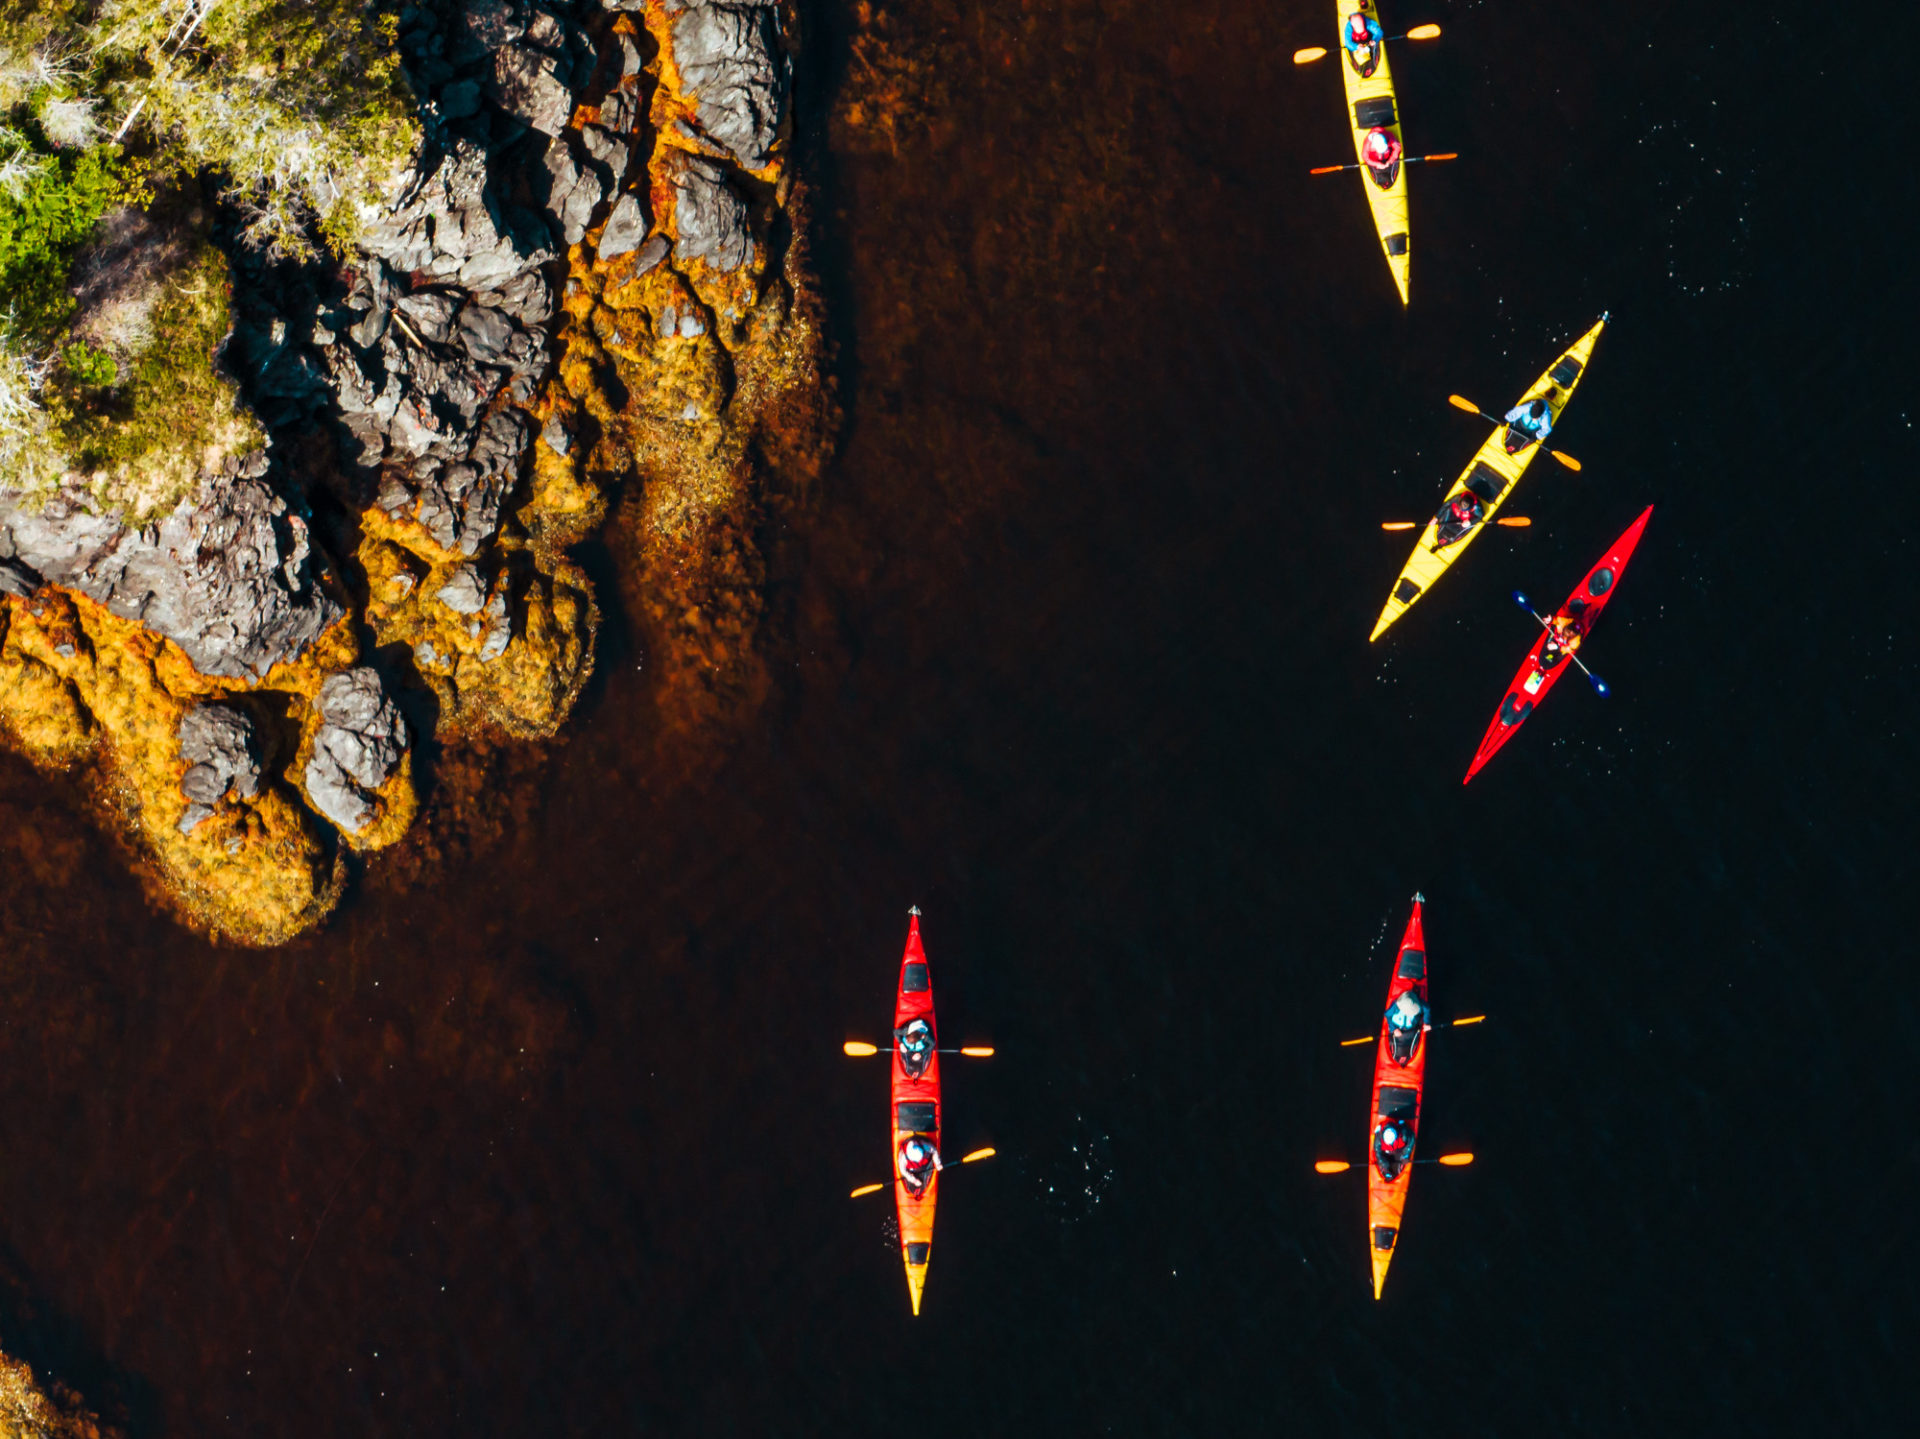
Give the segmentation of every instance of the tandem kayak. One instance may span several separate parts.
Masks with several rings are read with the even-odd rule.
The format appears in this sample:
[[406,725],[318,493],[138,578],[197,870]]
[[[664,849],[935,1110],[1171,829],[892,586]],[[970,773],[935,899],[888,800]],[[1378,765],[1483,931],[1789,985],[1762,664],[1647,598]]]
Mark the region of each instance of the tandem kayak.
[[[1410,1183],[1428,1047],[1425,1041],[1430,1025],[1426,959],[1422,923],[1423,897],[1415,894],[1413,910],[1400,943],[1381,1025],[1374,1075],[1368,1153],[1368,1225],[1374,1294],[1378,1301],[1397,1242]],[[1418,1006],[1417,1021],[1396,1026],[1393,1016],[1405,994]],[[1405,1140],[1401,1148],[1389,1150],[1384,1143],[1389,1130]]]
[[[1490,523],[1542,446],[1502,423],[1494,430],[1446,494],[1438,513],[1425,527],[1378,618],[1370,639],[1376,640],[1427,592]],[[1608,319],[1604,316],[1559,357],[1520,398],[1521,406],[1543,398],[1556,425],[1590,361],[1591,354]],[[1442,522],[1454,500],[1467,494],[1476,516],[1468,526],[1449,524],[1443,536]]]
[[[1372,62],[1363,73],[1342,44],[1333,51],[1339,57],[1362,187],[1367,196],[1376,230],[1404,307],[1408,302],[1410,278],[1410,242],[1405,164],[1399,160],[1380,172],[1368,167],[1363,149],[1367,134],[1375,128],[1386,128],[1404,148],[1386,46],[1382,43],[1371,46]],[[1368,19],[1379,23],[1375,0],[1336,0],[1336,23],[1343,28],[1356,9]]]
[[[920,934],[918,909],[911,911],[910,926],[899,974],[894,1025],[894,1044],[891,1065],[892,1157],[899,1235],[913,1313],[918,1316],[928,1268],[939,1181],[938,1171],[929,1176],[924,1189],[916,1194],[902,1174],[901,1150],[908,1140],[918,1136],[938,1150],[940,1141],[941,1095],[937,1031],[929,969]],[[915,1019],[922,1019],[934,1030],[933,1049],[923,1073],[908,1074],[908,1060],[898,1044],[901,1032]]]
[[[1462,783],[1468,783],[1537,708],[1562,675],[1575,666],[1564,652],[1553,663],[1542,663],[1549,632],[1543,629],[1498,707]],[[1571,633],[1583,640],[1612,596],[1625,567],[1639,541],[1652,512],[1650,505],[1592,568],[1552,618],[1571,623]]]

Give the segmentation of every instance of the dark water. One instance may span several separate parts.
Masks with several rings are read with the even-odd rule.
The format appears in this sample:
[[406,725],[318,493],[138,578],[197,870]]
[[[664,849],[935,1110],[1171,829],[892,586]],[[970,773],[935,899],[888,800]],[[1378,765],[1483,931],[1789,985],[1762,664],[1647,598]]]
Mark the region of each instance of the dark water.
[[[177,1434],[941,1434],[1299,1432],[1577,1433],[1864,1433],[1892,1419],[1915,1326],[1912,937],[1899,915],[1913,860],[1913,227],[1902,115],[1914,34],[1856,54],[1830,7],[1696,11],[1646,3],[1398,6],[1388,21],[1441,20],[1446,39],[1396,59],[1410,146],[1464,157],[1414,176],[1414,309],[1400,315],[1352,176],[1309,182],[1306,168],[1348,158],[1335,74],[1285,63],[1331,28],[1322,5],[988,4],[913,12],[941,46],[939,121],[874,154],[813,116],[849,423],[839,465],[773,550],[772,701],[711,769],[651,746],[648,675],[615,631],[599,688],[534,801],[505,794],[507,838],[452,857],[431,888],[372,877],[325,932],[270,956],[205,947],[157,917],[72,802],[10,760],[0,772],[0,1236],[29,1279],[38,1315],[11,1344],[123,1399],[147,1429]],[[883,1071],[839,1056],[841,1038],[880,1034],[909,902],[921,904],[947,1036],[994,1041],[1001,1056],[950,1077],[948,1133],[1001,1154],[946,1185],[924,1318],[912,1322],[883,1204],[843,1198],[885,1165]],[[1384,1303],[1369,1297],[1360,1188],[1309,1168],[1362,1142],[1368,1060],[1334,1042],[1374,1024],[1391,940],[1422,888],[1439,1013],[1491,1012],[1487,1026],[1435,1039],[1424,1141],[1481,1159],[1419,1176]],[[1515,506],[1534,527],[1495,534],[1378,646],[1364,638],[1407,547],[1377,523],[1423,516],[1481,436],[1445,394],[1504,405],[1603,308],[1615,318],[1558,436],[1585,471],[1536,464]],[[1458,778],[1532,631],[1506,591],[1557,599],[1647,502],[1649,534],[1586,653],[1615,696],[1568,683],[1470,789]],[[813,92],[845,80],[848,14],[829,14],[814,52]]]

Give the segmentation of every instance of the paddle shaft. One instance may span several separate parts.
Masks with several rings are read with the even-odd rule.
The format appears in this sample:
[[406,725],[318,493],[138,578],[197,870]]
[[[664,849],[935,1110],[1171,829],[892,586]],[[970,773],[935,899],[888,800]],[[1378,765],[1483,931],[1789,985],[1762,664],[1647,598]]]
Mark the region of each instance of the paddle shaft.
[[[1399,161],[1389,163],[1402,163],[1406,164],[1450,161],[1458,158],[1458,153],[1444,153],[1423,156],[1411,157],[1403,156]],[[1310,175],[1318,175],[1335,173],[1363,168],[1364,161],[1350,164],[1320,167],[1310,170]]]
[[[1603,695],[1608,693],[1605,683],[1587,667],[1574,650],[1562,651],[1585,673]],[[1516,597],[1521,599],[1524,607],[1543,627],[1551,632],[1551,623],[1533,610],[1530,603],[1526,603],[1523,596],[1516,592]]]
[[[1575,458],[1544,444],[1544,438],[1530,437],[1531,442],[1552,454],[1563,463],[1577,471],[1580,467]],[[1471,406],[1471,412],[1486,421],[1500,427],[1511,429],[1517,428],[1508,421],[1494,417],[1475,406]],[[1459,409],[1467,406],[1458,406]]]

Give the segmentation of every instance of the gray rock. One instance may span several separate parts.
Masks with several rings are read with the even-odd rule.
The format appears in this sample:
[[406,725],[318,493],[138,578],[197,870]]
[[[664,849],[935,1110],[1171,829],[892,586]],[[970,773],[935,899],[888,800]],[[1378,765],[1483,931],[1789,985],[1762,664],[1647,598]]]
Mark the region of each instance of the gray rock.
[[564,456],[569,452],[572,444],[572,435],[559,415],[555,414],[549,418],[542,431],[542,439],[557,455]]
[[454,612],[465,615],[479,614],[486,602],[487,587],[473,566],[463,564],[455,567],[447,581],[436,592],[436,598]]
[[[609,93],[599,106],[599,124],[615,135],[625,137],[631,132],[637,115],[637,101],[632,92],[623,87]],[[625,50],[632,52],[637,62],[638,54],[626,37],[621,36]]]
[[680,236],[673,251],[677,260],[703,259],[715,269],[728,270],[744,267],[753,253],[745,205],[729,186],[723,166],[706,158],[676,151],[668,157],[668,178],[675,195],[675,219]]
[[31,597],[39,586],[38,578],[25,566],[10,558],[0,562],[0,591],[24,598]]
[[438,344],[445,344],[450,337],[452,321],[458,302],[451,296],[440,293],[427,292],[400,297],[395,303],[396,310],[427,341]]
[[497,590],[485,605],[487,634],[478,657],[482,663],[491,662],[505,652],[511,642],[513,630],[506,593]]
[[495,361],[505,356],[514,333],[513,322],[499,310],[470,303],[459,313],[458,326],[463,347],[470,355],[484,362]]
[[640,248],[636,256],[634,273],[635,277],[648,273],[666,259],[670,248],[665,236],[656,234],[650,237]]
[[357,834],[372,819],[372,794],[382,787],[398,767],[408,743],[405,723],[374,670],[365,666],[330,676],[322,685],[316,704],[322,719],[305,772],[306,793],[316,809],[343,831]]
[[505,0],[480,0],[466,8],[464,17],[466,28],[475,41],[490,52],[519,39],[525,33],[526,25],[515,16],[514,7]]
[[633,251],[639,247],[647,232],[648,224],[647,218],[636,196],[628,192],[615,203],[599,242],[598,253],[603,260]]
[[581,128],[580,134],[582,145],[595,160],[608,167],[616,177],[624,175],[628,162],[630,146],[607,130],[597,125],[588,125]]
[[258,794],[261,776],[254,722],[245,712],[224,704],[202,703],[182,717],[177,732],[180,755],[189,765],[179,785],[183,796],[194,803],[179,825],[182,833],[190,832],[230,792],[245,800]]
[[262,679],[276,662],[297,658],[343,611],[314,581],[307,524],[259,478],[225,474],[204,478],[193,492],[159,522],[138,530],[127,528],[118,513],[97,514],[83,490],[63,489],[41,500],[0,488],[0,525],[11,532],[19,561],[50,581],[85,594],[124,618],[137,620],[179,645],[202,675],[238,679]]
[[548,136],[555,136],[565,129],[574,106],[573,95],[559,73],[560,61],[554,56],[526,46],[509,46],[498,51],[494,58],[492,93],[502,108]]
[[676,65],[695,104],[696,117],[707,138],[729,151],[745,169],[760,170],[770,162],[770,150],[786,112],[791,62],[781,53],[774,9],[699,4],[682,12],[673,22],[670,34]]

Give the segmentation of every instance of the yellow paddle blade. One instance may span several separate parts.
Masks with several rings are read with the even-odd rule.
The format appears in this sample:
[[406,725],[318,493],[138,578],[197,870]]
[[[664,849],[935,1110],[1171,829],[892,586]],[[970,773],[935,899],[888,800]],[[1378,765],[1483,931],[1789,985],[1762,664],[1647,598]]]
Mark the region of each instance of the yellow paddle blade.
[[1350,1162],[1338,1160],[1322,1160],[1316,1162],[1314,1167],[1316,1172],[1322,1174],[1334,1174],[1344,1172],[1351,1168]]
[[1341,1047],[1351,1047],[1368,1044],[1373,1041],[1373,1036],[1363,1036],[1358,1038],[1346,1040],[1340,1042]]
[[1439,1156],[1438,1162],[1443,1166],[1459,1167],[1470,1165],[1474,1159],[1474,1155],[1468,1151]]
[[876,1045],[870,1043],[855,1041],[848,1041],[843,1044],[844,1053],[850,1057],[870,1057],[879,1053]]
[[1483,1022],[1488,1017],[1483,1014],[1454,1019],[1452,1023],[1456,1027],[1477,1024]]
[[1405,531],[1414,529],[1418,527],[1417,522],[1382,522],[1381,527],[1383,531]]
[[1550,451],[1554,459],[1570,470],[1577,472],[1582,469],[1580,462],[1572,456],[1557,450]]
[[1496,520],[1497,524],[1504,527],[1519,528],[1530,527],[1531,521],[1529,517],[1513,516],[1515,517],[1501,517]]
[[978,1161],[993,1157],[998,1152],[992,1147],[985,1147],[969,1153],[962,1158],[960,1162],[964,1164]]
[[1324,57],[1328,53],[1325,47],[1307,47],[1294,52],[1293,61],[1296,65],[1305,65],[1316,61]]
[[1447,397],[1450,405],[1465,412],[1477,415],[1480,413],[1479,407],[1471,401],[1460,395],[1454,394]]
[[886,1186],[881,1183],[874,1183],[851,1190],[850,1198],[857,1198],[880,1191]]
[[1441,33],[1441,27],[1437,24],[1431,24],[1418,25],[1406,33],[1406,38],[1416,40],[1424,40],[1438,38]]
[[991,1057],[995,1054],[993,1046],[963,1046],[960,1051],[963,1056],[980,1058]]

